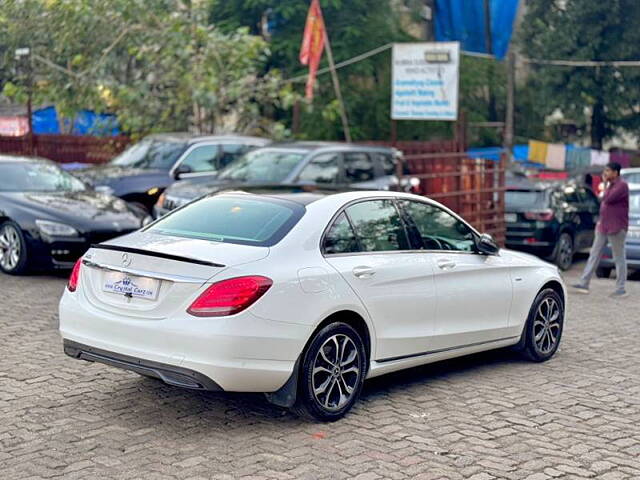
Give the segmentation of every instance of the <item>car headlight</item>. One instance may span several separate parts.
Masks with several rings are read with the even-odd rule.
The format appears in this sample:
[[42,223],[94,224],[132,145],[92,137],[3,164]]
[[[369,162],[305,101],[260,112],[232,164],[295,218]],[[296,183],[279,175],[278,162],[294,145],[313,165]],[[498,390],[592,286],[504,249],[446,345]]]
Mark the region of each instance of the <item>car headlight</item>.
[[153,217],[149,215],[148,215],[143,218],[141,223],[142,227],[144,227],[151,223],[153,221]]
[[100,193],[106,194],[109,195],[113,195],[114,191],[110,186],[104,185],[99,185],[94,187],[94,190]]
[[79,232],[74,228],[68,225],[56,222],[45,220],[39,220],[38,218],[35,222],[41,233],[51,236],[78,236]]

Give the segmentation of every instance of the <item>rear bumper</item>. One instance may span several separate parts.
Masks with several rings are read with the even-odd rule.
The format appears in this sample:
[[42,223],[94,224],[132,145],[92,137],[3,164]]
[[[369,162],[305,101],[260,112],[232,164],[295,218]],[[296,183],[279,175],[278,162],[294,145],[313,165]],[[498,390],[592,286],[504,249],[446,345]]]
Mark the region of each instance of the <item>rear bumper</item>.
[[211,391],[222,391],[223,389],[212,380],[203,374],[188,369],[120,354],[95,348],[65,339],[63,345],[65,354],[73,358],[84,360],[91,362],[97,362],[120,368],[159,379],[168,384],[184,388]]
[[184,313],[162,318],[133,317],[107,311],[92,305],[84,299],[83,285],[74,293],[65,292],[59,305],[60,333],[73,357],[107,364],[160,378],[167,383],[192,388],[207,390],[213,389],[234,392],[274,392],[284,385],[293,371],[295,363],[310,333],[310,327],[301,325],[265,320],[253,315],[248,311],[226,318],[196,318]]

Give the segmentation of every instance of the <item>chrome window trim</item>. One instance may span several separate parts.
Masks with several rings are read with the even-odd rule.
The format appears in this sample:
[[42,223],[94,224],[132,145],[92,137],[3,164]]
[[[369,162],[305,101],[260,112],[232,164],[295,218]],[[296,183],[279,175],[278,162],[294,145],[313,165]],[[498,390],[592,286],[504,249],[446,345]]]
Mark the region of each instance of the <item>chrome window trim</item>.
[[[426,204],[441,209],[450,214],[470,228],[473,233],[479,238],[482,235],[472,226],[461,217],[454,212],[443,205],[441,205],[426,197],[418,198],[410,198],[402,196],[372,196],[353,200],[341,206],[331,218],[325,227],[321,236],[319,244],[320,253],[323,257],[340,255],[341,256],[361,254],[400,253],[443,253],[461,253],[477,255],[480,253],[457,250],[405,250],[401,251],[397,250],[368,252],[354,252],[326,254],[324,250],[324,241],[327,233],[339,215],[344,211],[347,218],[349,217],[345,210],[352,205],[366,201],[379,200],[392,200],[398,211],[397,202],[401,200],[413,201]],[[405,219],[400,215],[401,220],[406,230]],[[354,228],[354,233],[357,238],[357,234]],[[500,256],[498,252],[495,256]]]

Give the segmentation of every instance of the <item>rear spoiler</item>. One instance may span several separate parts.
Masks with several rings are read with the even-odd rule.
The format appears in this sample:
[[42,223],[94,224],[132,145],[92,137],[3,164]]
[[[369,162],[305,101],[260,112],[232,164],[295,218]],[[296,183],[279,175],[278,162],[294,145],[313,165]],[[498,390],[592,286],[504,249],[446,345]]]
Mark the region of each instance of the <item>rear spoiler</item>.
[[187,257],[152,251],[142,249],[102,244],[92,244],[91,248],[115,251],[138,254],[160,258],[171,260],[179,261],[201,265],[222,268],[226,267],[226,265],[221,264]]

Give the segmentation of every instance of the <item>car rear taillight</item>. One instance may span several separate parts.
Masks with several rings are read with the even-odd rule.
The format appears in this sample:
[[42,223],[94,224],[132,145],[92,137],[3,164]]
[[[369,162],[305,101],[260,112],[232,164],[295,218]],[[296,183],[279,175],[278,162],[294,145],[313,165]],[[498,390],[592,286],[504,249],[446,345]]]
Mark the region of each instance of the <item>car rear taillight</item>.
[[192,303],[187,312],[194,316],[205,317],[215,317],[231,315],[241,312],[257,301],[272,285],[272,280],[266,277],[260,276],[244,276],[221,281],[214,284],[209,287]]
[[70,276],[68,282],[67,287],[70,292],[75,292],[80,278],[80,271],[82,263],[82,258],[78,259],[73,268]]
[[544,221],[549,221],[554,218],[554,214],[553,210],[549,210],[533,211],[524,213],[524,217],[529,220]]

